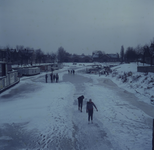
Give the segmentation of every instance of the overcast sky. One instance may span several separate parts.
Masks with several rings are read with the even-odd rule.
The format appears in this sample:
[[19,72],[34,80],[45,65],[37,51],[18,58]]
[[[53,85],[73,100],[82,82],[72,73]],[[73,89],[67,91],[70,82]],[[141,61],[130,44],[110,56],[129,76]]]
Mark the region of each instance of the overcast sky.
[[123,44],[125,50],[129,47],[135,47],[138,45],[142,46],[146,44],[150,44],[154,37],[154,0],[0,0],[0,47],[10,46],[10,47],[15,49],[16,45],[21,45],[25,47],[30,47],[36,49],[40,48],[43,52],[57,52],[58,48],[62,46],[66,51],[72,54],[92,54],[93,51],[98,50],[104,51],[106,53],[119,53]]

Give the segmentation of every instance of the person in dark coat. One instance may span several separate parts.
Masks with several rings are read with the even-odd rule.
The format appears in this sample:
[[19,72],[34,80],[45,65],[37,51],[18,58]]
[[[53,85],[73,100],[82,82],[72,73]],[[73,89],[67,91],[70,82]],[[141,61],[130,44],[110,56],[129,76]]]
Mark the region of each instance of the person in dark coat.
[[90,119],[92,124],[93,122],[93,108],[94,106],[97,111],[98,111],[97,107],[96,106],[92,101],[90,98],[89,102],[87,102],[86,112],[88,113],[88,123],[90,123]]
[[47,76],[47,74],[45,75],[46,83],[47,83],[48,74]]
[[84,96],[83,95],[79,97],[78,98],[78,111],[79,109],[82,113],[82,108]]
[[58,82],[59,78],[58,72],[56,75],[56,82]]
[[55,81],[56,77],[55,73],[54,75],[53,73],[53,81]]
[[53,73],[51,73],[50,76],[51,82],[53,82]]

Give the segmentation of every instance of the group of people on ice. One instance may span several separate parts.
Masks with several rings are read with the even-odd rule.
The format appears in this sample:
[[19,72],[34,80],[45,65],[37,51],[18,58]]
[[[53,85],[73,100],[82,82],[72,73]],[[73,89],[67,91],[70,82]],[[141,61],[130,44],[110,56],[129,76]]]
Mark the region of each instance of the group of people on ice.
[[100,75],[104,75],[108,76],[110,72],[111,73],[112,73],[112,69],[111,71],[110,67],[104,67],[104,70],[103,70],[99,72],[99,77]]
[[68,73],[75,74],[75,70],[73,68],[72,70],[68,70]]
[[[92,101],[92,99],[89,99],[89,100],[86,105],[86,111],[88,114],[88,123],[90,123],[90,120],[92,124],[93,122],[93,108],[94,106],[97,112],[98,110],[96,106]],[[84,96],[82,95],[83,96],[79,96],[78,99],[78,111],[79,109],[82,113],[82,108]]]
[[[54,74],[52,73],[51,72],[50,77],[51,82],[58,82],[59,81],[59,77],[58,73]],[[48,74],[45,75],[46,82],[47,84],[48,78]]]

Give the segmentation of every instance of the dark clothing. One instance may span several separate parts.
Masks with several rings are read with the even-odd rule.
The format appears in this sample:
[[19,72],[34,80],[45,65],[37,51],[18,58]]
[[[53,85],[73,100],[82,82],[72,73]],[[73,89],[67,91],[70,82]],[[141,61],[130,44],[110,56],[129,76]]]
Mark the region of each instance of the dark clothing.
[[51,72],[50,77],[52,83],[53,81],[53,74]]
[[46,83],[47,83],[48,74],[47,76],[47,74],[45,75]]
[[87,111],[92,110],[93,110],[93,105],[97,110],[97,108],[93,102],[87,102]]
[[98,112],[97,108],[93,102],[87,102],[87,106],[86,110],[88,114],[88,121],[92,120],[91,121],[93,120],[93,105],[95,107]]
[[57,83],[59,79],[59,75],[57,74],[56,74],[56,81]]
[[82,113],[82,108],[84,96],[83,95],[79,97],[78,98],[78,108]]
[[53,78],[54,82],[56,77],[54,73]]
[[73,69],[72,71],[73,75],[75,72]]
[[88,121],[93,120],[93,109],[91,110],[89,110],[88,113]]

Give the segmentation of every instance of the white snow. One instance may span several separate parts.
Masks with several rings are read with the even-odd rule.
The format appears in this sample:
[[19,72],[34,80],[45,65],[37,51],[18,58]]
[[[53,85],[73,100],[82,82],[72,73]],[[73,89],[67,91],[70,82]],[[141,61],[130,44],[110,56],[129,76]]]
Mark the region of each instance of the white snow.
[[[4,92],[0,96],[0,126],[2,130],[5,124],[13,125],[20,123],[28,123],[23,127],[28,131],[36,130],[35,136],[38,137],[38,145],[40,145],[40,149],[48,149],[49,144],[55,141],[56,144],[55,149],[100,149],[105,148],[115,150],[148,150],[152,149],[152,120],[154,116],[153,106],[150,100],[154,90],[154,78],[153,73],[146,74],[137,72],[137,63],[123,64],[119,65],[112,68],[113,72],[107,76],[103,75],[99,76],[98,74],[86,74],[76,71],[83,69],[85,69],[88,64],[82,64],[73,65],[69,63],[65,64],[63,69],[54,72],[58,72],[60,79],[59,83],[45,83],[44,78],[45,73],[31,77],[23,77],[19,84]],[[91,98],[98,108],[98,112],[94,111],[94,124],[87,125],[87,115],[85,110],[86,106],[85,102],[83,106],[83,113],[80,113],[77,109],[77,98],[82,92],[85,97],[84,102]],[[63,81],[64,74],[68,74],[67,69],[75,69],[76,72],[74,76],[78,74],[89,79],[90,82],[83,82],[84,90],[77,91],[73,83]],[[127,81],[124,83],[121,77],[125,72],[126,74],[131,71],[132,75],[127,77]],[[0,141],[3,140],[13,139],[10,135],[1,135],[0,131]],[[11,92],[13,89],[15,93],[7,97]],[[22,88],[29,89],[22,93]],[[93,139],[89,139],[92,135]],[[78,138],[85,139],[83,141]],[[72,74],[71,78],[73,78]]]

